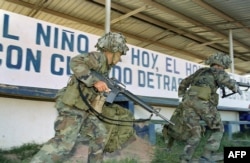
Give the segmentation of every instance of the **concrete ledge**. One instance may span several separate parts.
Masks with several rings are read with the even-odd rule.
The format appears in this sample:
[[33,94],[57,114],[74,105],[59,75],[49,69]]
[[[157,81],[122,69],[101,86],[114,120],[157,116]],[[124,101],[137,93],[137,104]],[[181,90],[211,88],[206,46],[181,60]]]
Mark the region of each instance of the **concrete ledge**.
[[[14,85],[0,84],[0,95],[5,96],[19,98],[36,99],[48,101],[53,101],[58,90],[58,89],[38,88],[34,87],[16,86]],[[179,103],[178,99],[174,98],[163,98],[155,97],[137,96],[140,98],[144,101],[151,105],[164,106],[177,107]],[[246,108],[242,108],[228,107],[218,106],[218,110],[223,111],[228,111],[245,112],[250,111],[250,109]],[[128,101],[128,99],[122,95],[120,94],[116,97],[116,101]]]

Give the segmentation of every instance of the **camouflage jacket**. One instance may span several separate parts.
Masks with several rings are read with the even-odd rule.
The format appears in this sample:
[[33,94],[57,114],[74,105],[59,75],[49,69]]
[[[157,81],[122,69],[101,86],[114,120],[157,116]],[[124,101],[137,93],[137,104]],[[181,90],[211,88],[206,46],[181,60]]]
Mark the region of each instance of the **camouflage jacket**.
[[206,67],[198,70],[196,72],[182,80],[179,86],[178,91],[178,95],[179,97],[183,97],[185,94],[187,90],[191,85],[200,86],[209,86],[211,90],[211,94],[216,94],[217,89],[221,86],[225,86],[229,88],[230,90],[235,91],[237,90],[236,82],[233,78],[232,80],[229,75],[225,71],[221,70],[211,67],[210,68]]
[[81,96],[80,94],[79,87],[80,85],[80,89],[85,99],[86,99],[91,103],[95,97],[99,94],[93,87],[94,83],[98,81],[99,79],[92,74],[91,71],[93,70],[103,75],[108,75],[111,68],[108,64],[106,56],[103,53],[99,52],[89,52],[91,53],[78,55],[72,58],[70,63],[70,67],[73,72],[73,75],[71,76],[67,86],[60,90],[56,97],[57,99],[57,103],[56,107],[61,108],[65,105],[67,105],[71,107],[76,107],[83,110],[87,110],[88,108]]
[[93,86],[93,85],[98,79],[94,76],[91,74],[91,70],[97,71],[98,72],[104,75],[108,75],[109,72],[111,68],[108,64],[107,60],[104,53],[99,52],[91,52],[87,54],[78,55],[72,58],[70,63],[70,67],[74,74],[76,78],[80,80],[84,84],[89,87]]

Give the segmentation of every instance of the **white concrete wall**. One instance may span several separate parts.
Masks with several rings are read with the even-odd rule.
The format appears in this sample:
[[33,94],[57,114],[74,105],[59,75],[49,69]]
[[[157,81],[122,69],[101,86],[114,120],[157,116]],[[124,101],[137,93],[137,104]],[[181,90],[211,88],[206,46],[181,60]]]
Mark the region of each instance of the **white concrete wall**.
[[[17,147],[29,143],[36,143],[41,144],[46,142],[54,136],[54,122],[57,116],[57,112],[54,106],[54,102],[39,101],[9,98],[0,97],[0,149],[9,149],[13,147]],[[238,112],[226,111],[221,111],[222,119],[235,121],[239,120]],[[148,118],[151,114],[138,106],[135,106],[135,118]],[[162,109],[160,113],[170,120],[171,116],[175,108],[163,107],[158,107]],[[156,131],[161,132],[161,125],[156,125]],[[161,118],[153,116],[153,120],[154,119],[160,120]],[[237,127],[232,129],[234,132],[239,130]]]
[[[238,112],[226,111],[220,111],[222,120],[225,121],[239,121],[239,114]],[[232,132],[236,132],[240,131],[240,126],[238,125],[233,125],[232,128]]]
[[4,98],[0,97],[0,149],[7,149],[29,143],[36,143],[40,144],[45,142],[54,136],[54,122],[57,116],[57,112],[54,106],[54,102],[48,102],[40,101],[28,100],[9,98]]

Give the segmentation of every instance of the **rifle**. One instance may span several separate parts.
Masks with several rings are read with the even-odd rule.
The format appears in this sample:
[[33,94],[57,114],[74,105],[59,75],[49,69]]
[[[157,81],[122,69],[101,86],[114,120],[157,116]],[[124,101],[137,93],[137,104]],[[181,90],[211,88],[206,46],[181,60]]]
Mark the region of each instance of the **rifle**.
[[131,91],[126,90],[126,86],[122,83],[117,80],[118,79],[113,78],[109,78],[103,75],[102,75],[95,71],[90,72],[99,79],[105,82],[107,85],[111,90],[108,94],[107,92],[106,102],[111,103],[115,100],[116,96],[121,93],[122,94],[129,99],[136,103],[149,112],[156,115],[157,116],[161,117],[162,119],[171,124],[173,125],[175,124],[166,118],[166,117],[159,113],[159,111],[158,111],[151,106],[147,104],[141,99],[137,97],[137,96],[130,92]]
[[[237,82],[237,85],[240,87],[246,87],[246,89],[242,91],[248,91],[249,87],[250,89],[250,84],[249,83]],[[236,93],[238,92],[232,92],[228,94],[226,94],[225,87],[223,86],[221,87],[222,91],[222,98],[224,98],[232,95]]]

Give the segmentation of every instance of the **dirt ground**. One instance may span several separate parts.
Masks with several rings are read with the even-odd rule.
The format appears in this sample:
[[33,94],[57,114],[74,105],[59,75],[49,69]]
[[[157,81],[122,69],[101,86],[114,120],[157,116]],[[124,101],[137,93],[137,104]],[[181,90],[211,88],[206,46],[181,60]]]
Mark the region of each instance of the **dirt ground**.
[[[155,150],[155,147],[151,145],[148,141],[143,139],[139,137],[137,137],[134,139],[129,141],[123,148],[112,153],[106,153],[105,156],[104,160],[106,161],[108,160],[113,163],[115,162],[119,162],[121,160],[125,161],[130,161],[131,159],[135,160],[139,163],[151,163],[153,159]],[[87,160],[88,146],[83,143],[78,143],[78,144],[74,149],[72,153],[73,156],[66,162],[69,163],[87,163]],[[23,163],[18,156],[19,155],[13,154],[7,154],[3,157],[9,158],[8,159],[13,161],[11,162],[19,163]],[[223,153],[218,153],[213,156],[214,160],[218,163],[223,163]],[[31,158],[27,158],[24,163],[28,163]],[[198,163],[198,160],[194,160],[191,162],[195,163]]]
[[[116,160],[118,161],[124,159],[133,159],[131,158],[138,160],[139,163],[150,163],[152,160],[154,152],[154,147],[147,141],[139,137],[136,137],[136,139],[131,141],[125,145],[125,147],[112,153],[106,153],[105,156],[104,160]],[[79,144],[76,148],[73,156],[70,160],[71,163],[79,163],[79,162],[83,163],[87,162],[87,158],[88,146],[83,144]]]

